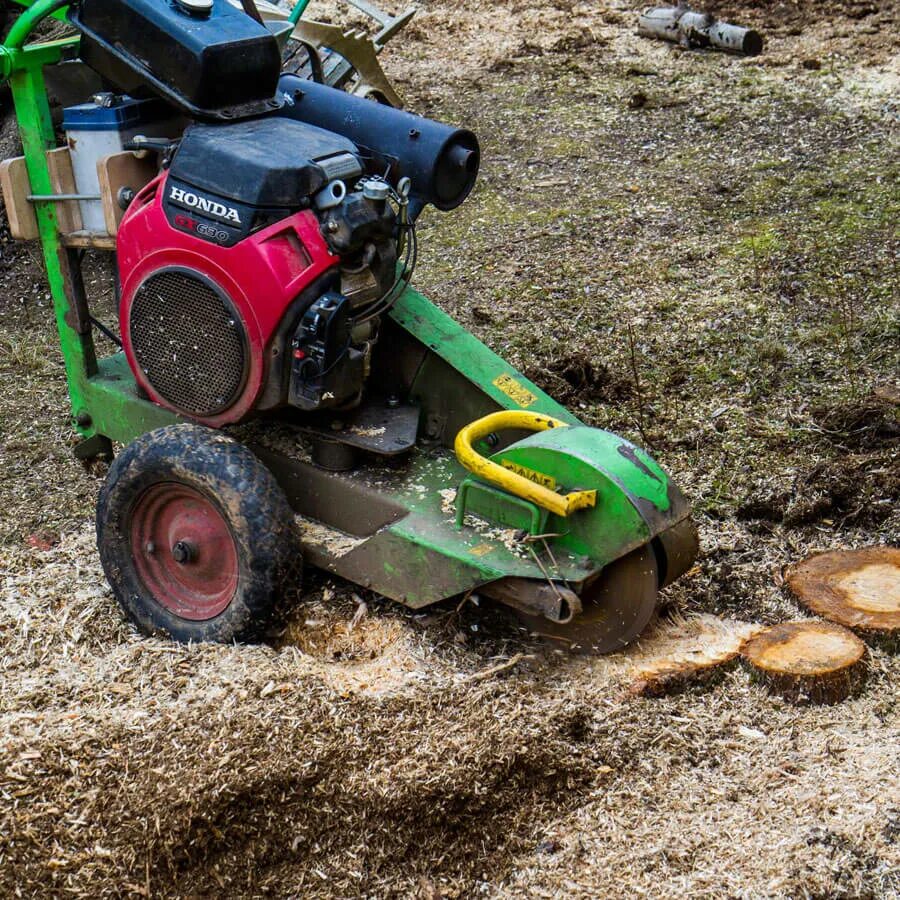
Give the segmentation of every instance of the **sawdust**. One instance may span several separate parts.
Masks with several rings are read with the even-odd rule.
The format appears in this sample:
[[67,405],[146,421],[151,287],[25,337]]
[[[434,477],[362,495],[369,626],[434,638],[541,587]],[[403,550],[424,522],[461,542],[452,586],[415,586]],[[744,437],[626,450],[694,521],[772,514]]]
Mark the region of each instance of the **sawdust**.
[[630,669],[629,674],[638,680],[659,676],[670,670],[683,667],[695,667],[700,668],[728,662],[736,657],[743,642],[758,631],[761,626],[751,623],[725,619],[708,615],[701,615],[668,622],[665,627],[652,629],[641,638],[635,648],[621,661]]
[[515,529],[505,528],[500,527],[477,516],[467,514],[464,518],[464,525],[476,531],[480,536],[489,541],[494,541],[503,545],[510,554],[522,558],[527,558],[529,554],[527,548],[521,538],[521,532]]
[[447,488],[439,490],[441,498],[441,506],[442,512],[448,515],[455,515],[455,504],[457,492],[456,488]]
[[374,695],[396,693],[425,681],[435,682],[439,677],[438,668],[429,666],[424,646],[400,619],[370,614],[366,603],[354,595],[358,609],[348,618],[339,604],[334,604],[334,591],[325,587],[319,599],[307,598],[300,610],[290,618],[279,638],[278,645],[283,648],[290,648],[321,663],[313,668],[330,686],[340,693],[359,692]]
[[[528,546],[523,542],[521,532],[515,529],[500,527],[474,515],[466,514],[464,518],[464,525],[475,531],[482,537],[490,541],[495,541],[503,545],[510,554],[523,558],[529,558]],[[448,521],[456,522],[456,501],[457,491],[454,487],[438,490],[441,497],[441,511],[448,516]]]
[[339,558],[352,551],[365,542],[366,538],[351,535],[312,519],[296,514],[295,520],[303,543],[313,545],[320,548],[331,557]]
[[288,424],[275,422],[251,421],[229,429],[229,433],[238,439],[249,444],[254,444],[282,455],[290,459],[301,462],[311,462],[311,457],[300,430]]
[[377,437],[385,434],[386,430],[385,426],[377,427],[368,427],[366,428],[354,426],[348,429],[353,434],[363,437]]
[[[713,689],[656,701],[634,700],[624,690],[635,669],[664,659],[717,651],[751,626],[705,618],[662,623],[630,653],[602,659],[575,659],[523,641],[485,609],[414,614],[378,600],[360,602],[314,583],[272,647],[182,646],[134,636],[120,621],[90,550],[92,530],[88,525],[47,551],[2,550],[0,787],[6,800],[0,812],[0,888],[4,893],[112,895],[148,889],[153,896],[204,893],[347,896],[362,893],[410,895],[425,877],[447,894],[620,896],[622,871],[636,890],[664,883],[681,894],[738,892],[749,881],[762,892],[789,895],[799,887],[887,895],[897,858],[886,817],[896,794],[896,660],[876,654],[866,694],[833,710],[801,711],[772,699],[734,670]],[[714,866],[737,852],[744,862]]]

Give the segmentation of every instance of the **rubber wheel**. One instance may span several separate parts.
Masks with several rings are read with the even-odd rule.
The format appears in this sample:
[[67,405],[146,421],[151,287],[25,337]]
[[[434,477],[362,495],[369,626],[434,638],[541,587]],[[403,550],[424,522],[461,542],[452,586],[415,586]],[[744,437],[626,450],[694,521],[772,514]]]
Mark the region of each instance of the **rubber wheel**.
[[130,443],[112,464],[97,504],[97,543],[102,566],[115,595],[128,617],[144,635],[163,633],[180,642],[225,642],[253,639],[271,618],[276,608],[282,579],[289,567],[296,573],[300,550],[293,538],[293,516],[284,494],[269,470],[242,444],[214,430],[181,423],[152,431]]
[[639,637],[652,619],[657,609],[659,584],[657,560],[654,551],[648,543],[607,566],[582,596],[583,612],[565,625],[555,623],[542,617],[518,613],[518,618],[533,632],[549,639],[556,645],[563,642],[572,653],[599,655],[619,651]]

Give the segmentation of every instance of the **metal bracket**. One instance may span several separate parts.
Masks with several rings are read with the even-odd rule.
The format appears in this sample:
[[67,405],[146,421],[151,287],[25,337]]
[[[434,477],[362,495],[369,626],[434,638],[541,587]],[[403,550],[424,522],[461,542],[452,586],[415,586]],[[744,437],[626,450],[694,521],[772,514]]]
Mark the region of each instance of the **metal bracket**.
[[381,30],[371,39],[377,53],[387,44],[390,39],[404,27],[413,18],[417,11],[414,6],[395,16],[384,12],[364,0],[348,0],[349,3],[377,22],[381,26]]
[[376,401],[370,401],[352,410],[344,412],[327,410],[304,419],[299,431],[308,437],[331,443],[336,443],[381,456],[391,457],[406,453],[415,446],[420,415],[419,407],[407,404],[394,406]]
[[109,438],[103,435],[96,434],[81,441],[75,446],[74,451],[76,458],[82,461],[89,461],[98,458],[103,458],[111,461],[114,456],[113,445]]
[[509,577],[478,587],[478,592],[499,601],[528,615],[539,615],[557,624],[567,624],[583,611],[580,598],[572,590],[557,583],[514,577]]
[[[287,19],[295,26],[292,38],[317,52],[310,53],[310,63],[313,68],[321,68],[322,82],[341,89],[355,73],[359,81],[353,85],[353,94],[377,99],[397,108],[402,108],[402,101],[381,69],[376,57],[389,41],[408,24],[418,10],[413,6],[395,17],[365,0],[346,0],[353,6],[378,23],[380,30],[371,38],[362,30],[344,31],[341,27],[303,18],[309,0],[297,0]],[[272,7],[263,0],[258,1],[264,16]],[[317,58],[320,49],[323,59]],[[240,0],[228,0],[234,4]]]
[[470,477],[464,479],[458,490],[456,500],[456,528],[462,528],[469,506],[469,494],[473,489],[485,498],[490,506],[490,510],[478,509],[477,514],[497,523],[518,528],[523,523],[512,521],[504,513],[503,507],[517,507],[524,512],[528,523],[524,529],[533,536],[542,533],[548,514],[532,502]]

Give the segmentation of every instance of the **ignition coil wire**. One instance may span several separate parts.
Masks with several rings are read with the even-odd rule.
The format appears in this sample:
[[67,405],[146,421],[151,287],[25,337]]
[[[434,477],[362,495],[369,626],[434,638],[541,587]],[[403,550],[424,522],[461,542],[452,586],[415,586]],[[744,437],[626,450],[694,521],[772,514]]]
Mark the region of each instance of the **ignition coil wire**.
[[[402,179],[399,192],[387,180],[378,176],[369,176],[368,180],[376,180],[384,182],[388,186],[390,199],[395,203],[398,209],[398,254],[403,254],[403,261],[398,267],[398,272],[390,289],[381,297],[363,310],[353,321],[355,327],[388,312],[409,284],[416,266],[418,247],[415,223],[409,217],[408,211],[409,197],[409,179]],[[362,181],[355,188],[360,189]]]
[[376,302],[353,320],[355,325],[360,325],[388,312],[409,284],[417,262],[417,241],[415,225],[411,223],[400,227],[407,232],[406,253],[404,260],[390,289]]

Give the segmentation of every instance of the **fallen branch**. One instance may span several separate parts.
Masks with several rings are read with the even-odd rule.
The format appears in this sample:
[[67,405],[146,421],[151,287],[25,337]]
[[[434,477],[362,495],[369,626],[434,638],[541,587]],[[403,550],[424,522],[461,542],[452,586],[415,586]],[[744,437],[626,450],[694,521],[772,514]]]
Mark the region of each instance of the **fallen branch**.
[[763,39],[757,31],[717,20],[713,15],[693,11],[686,4],[673,7],[660,7],[647,9],[639,18],[638,33],[642,36],[661,39],[678,43],[687,48],[709,47],[750,56],[758,55],[763,50]]
[[507,661],[479,671],[462,679],[462,683],[466,683],[484,680],[513,667],[525,660],[529,660],[535,657],[531,654],[518,653],[513,656]]

